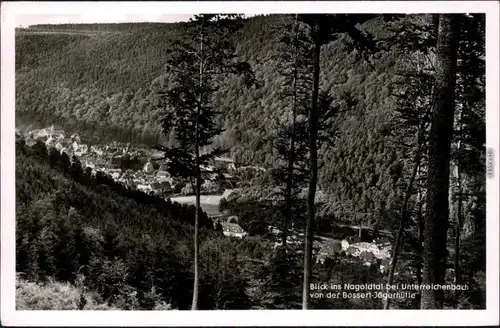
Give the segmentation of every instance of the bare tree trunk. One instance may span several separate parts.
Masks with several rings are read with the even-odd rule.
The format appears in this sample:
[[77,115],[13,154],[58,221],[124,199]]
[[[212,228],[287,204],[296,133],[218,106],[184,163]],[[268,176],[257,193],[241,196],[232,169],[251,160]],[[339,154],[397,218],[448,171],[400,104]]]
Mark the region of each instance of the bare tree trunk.
[[[423,237],[424,223],[422,213],[422,200],[421,189],[418,192],[418,201],[417,199],[418,205],[417,213],[418,235],[418,244],[416,270],[416,274],[417,284],[420,286],[422,283],[422,257]],[[421,295],[419,291],[417,294],[417,304],[420,304],[420,297]]]
[[320,43],[315,43],[314,48],[313,63],[314,67],[313,76],[313,85],[312,102],[308,120],[309,134],[309,140],[311,173],[309,183],[307,202],[308,217],[306,227],[304,262],[303,298],[302,307],[305,310],[310,307],[310,284],[312,272],[312,253],[314,233],[315,211],[315,198],[317,182],[317,133],[319,116],[317,103],[319,92],[320,55],[321,47]]
[[[446,264],[446,246],[449,210],[448,200],[449,188],[449,171],[451,143],[453,131],[453,123],[455,104],[454,100],[455,94],[458,39],[458,14],[440,14],[437,45],[436,72],[436,84],[432,112],[432,123],[429,138],[429,147],[427,187],[427,212],[424,231],[423,276],[423,284],[428,285],[444,284],[444,280]],[[421,309],[442,309],[444,294],[442,290],[429,290],[423,289],[421,299]]]
[[[454,284],[457,285],[460,283],[460,263],[459,265],[460,257],[460,239],[461,233],[462,211],[462,188],[459,167],[458,170],[458,205],[456,221],[455,225],[455,242],[454,246],[455,250],[454,261]],[[454,294],[454,298],[455,308],[458,308],[459,290],[455,290]]]
[[431,14],[430,30],[431,36],[432,37],[434,38],[436,43],[433,44],[433,46],[436,46],[438,34],[440,15],[438,14]]
[[[196,154],[196,159],[197,163],[196,168],[196,211],[195,215],[194,248],[194,284],[193,289],[192,310],[198,310],[199,280],[199,223],[200,201],[201,181],[199,163],[199,151],[197,147]],[[198,129],[198,123],[197,125],[197,131]]]
[[[455,225],[455,242],[454,246],[455,250],[454,261],[454,284],[457,285],[460,283],[460,238],[461,234],[462,214],[462,197],[463,197],[461,176],[460,167],[460,163],[457,163],[457,182],[458,196],[457,213]],[[459,291],[455,289],[454,296],[454,304],[455,308],[458,308]],[[460,112],[459,119],[459,134],[461,135],[462,130],[462,112]],[[457,151],[460,152],[461,148],[461,136],[458,143]]]
[[296,108],[297,86],[297,69],[298,71],[297,63],[298,59],[297,30],[298,16],[296,13],[294,29],[294,67],[292,87],[293,88],[292,103],[292,129],[290,139],[290,145],[288,157],[288,164],[287,181],[285,195],[285,213],[282,237],[282,243],[285,249],[287,245],[288,228],[289,222],[292,222],[291,203],[292,201],[291,196],[293,184],[293,168],[295,157],[296,117]]
[[[413,190],[413,185],[417,174],[418,168],[420,164],[420,147],[421,139],[419,136],[418,144],[414,159],[414,164],[412,172],[407,188],[401,211],[401,215],[400,224],[395,241],[393,248],[392,260],[387,283],[389,286],[393,284],[394,275],[400,248],[408,215],[407,210],[409,201],[411,197]],[[388,309],[390,304],[390,298],[384,298],[384,309]]]
[[192,306],[191,310],[198,310],[199,281],[199,221],[200,205],[201,183],[200,161],[199,140],[199,120],[202,110],[201,106],[203,98],[202,94],[203,78],[203,32],[200,35],[200,50],[199,81],[199,99],[197,111],[195,138],[196,179],[196,188],[195,192],[196,200],[195,225],[194,238],[194,280],[193,293]]

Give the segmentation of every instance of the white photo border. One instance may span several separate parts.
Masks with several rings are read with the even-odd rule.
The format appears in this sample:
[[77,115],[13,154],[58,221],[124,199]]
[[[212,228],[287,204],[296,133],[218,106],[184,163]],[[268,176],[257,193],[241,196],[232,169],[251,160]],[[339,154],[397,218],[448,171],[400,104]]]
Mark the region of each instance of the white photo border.
[[498,168],[486,182],[487,192],[487,280],[487,310],[373,310],[264,310],[198,311],[194,313],[187,311],[15,311],[15,108],[15,77],[14,38],[15,16],[20,15],[39,15],[43,14],[74,15],[87,8],[93,8],[96,12],[110,9],[143,14],[162,11],[171,14],[219,13],[271,14],[304,12],[313,13],[433,13],[486,13],[486,102],[487,148],[493,149],[493,164],[499,163],[499,46],[499,3],[495,1],[298,1],[264,1],[260,2],[237,1],[233,2],[12,2],[3,2],[1,9],[1,186],[1,324],[7,326],[115,326],[295,326],[313,325],[317,326],[394,325],[436,326],[441,325],[457,326],[492,325],[499,323],[499,189]]

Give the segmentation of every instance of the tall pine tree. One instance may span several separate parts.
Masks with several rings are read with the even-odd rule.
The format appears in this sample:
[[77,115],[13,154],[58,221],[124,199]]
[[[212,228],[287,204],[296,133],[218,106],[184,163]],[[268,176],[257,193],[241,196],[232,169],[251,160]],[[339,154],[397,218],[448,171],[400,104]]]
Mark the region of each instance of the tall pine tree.
[[[453,122],[455,107],[455,95],[459,24],[459,15],[453,14],[441,14],[439,20],[437,46],[435,91],[432,109],[431,128],[429,136],[429,143],[426,216],[424,231],[423,275],[423,283],[427,285],[440,284],[444,283],[446,263],[446,246],[449,210],[448,206],[450,150],[453,132]],[[443,307],[444,295],[443,290],[427,290],[423,289],[421,299],[421,309],[439,309]]]
[[281,73],[284,77],[284,82],[282,88],[282,95],[286,103],[286,116],[288,120],[275,138],[279,156],[286,162],[286,167],[276,169],[279,184],[285,183],[284,194],[284,208],[282,236],[282,244],[285,249],[287,244],[289,226],[293,219],[292,208],[298,185],[304,177],[304,173],[300,169],[305,159],[303,155],[307,150],[306,139],[300,138],[300,134],[306,132],[304,119],[307,114],[311,89],[311,65],[310,60],[312,45],[306,29],[307,25],[299,22],[297,13],[291,21],[285,25],[285,32],[280,44],[278,57]]
[[223,151],[215,149],[202,154],[201,149],[212,144],[213,138],[222,132],[216,123],[216,117],[221,113],[220,108],[214,108],[214,93],[218,90],[219,75],[229,73],[244,73],[247,78],[252,77],[248,64],[236,62],[234,56],[235,51],[230,39],[241,24],[242,18],[238,15],[227,15],[201,14],[192,19],[185,36],[174,44],[175,49],[167,66],[173,76],[173,82],[165,91],[160,94],[159,105],[163,111],[162,126],[166,136],[174,136],[177,144],[171,147],[157,146],[156,148],[164,152],[166,157],[169,161],[168,169],[172,175],[179,176],[190,179],[196,196],[196,206],[194,236],[194,280],[192,306],[192,310],[198,310],[199,279],[199,234],[200,198],[202,179],[201,166],[207,164],[209,160]]
[[315,206],[315,201],[318,176],[318,124],[321,115],[318,103],[319,99],[320,59],[321,47],[326,44],[336,39],[343,33],[347,33],[351,38],[356,49],[361,51],[357,53],[364,53],[375,48],[371,38],[366,34],[357,29],[357,25],[375,17],[375,15],[361,14],[301,14],[298,19],[310,26],[310,35],[313,45],[312,56],[313,78],[311,103],[308,116],[308,120],[310,163],[310,175],[307,200],[307,208],[308,214],[305,237],[304,268],[303,293],[302,309],[308,309],[310,306],[310,291],[309,287],[311,279],[312,269],[312,251],[316,211]]

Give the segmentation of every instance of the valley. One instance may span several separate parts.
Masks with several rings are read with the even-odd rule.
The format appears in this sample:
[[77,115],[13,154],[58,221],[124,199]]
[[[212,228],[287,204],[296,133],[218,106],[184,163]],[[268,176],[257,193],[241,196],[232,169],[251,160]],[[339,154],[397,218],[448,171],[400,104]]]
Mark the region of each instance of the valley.
[[[47,308],[48,299],[36,303],[37,284],[44,284],[51,296],[66,285],[70,308],[215,310],[244,309],[411,309],[431,307],[480,309],[485,307],[486,184],[484,163],[486,135],[485,110],[484,14],[450,15],[317,14],[236,16],[203,14],[188,22],[166,23],[80,24],[38,25],[16,29],[16,263],[22,307]],[[416,297],[396,300],[311,298],[306,286],[317,284],[455,284],[459,281],[471,287],[467,292],[431,294],[424,289]],[[443,41],[446,35],[434,29],[436,18],[443,24],[458,24],[457,44]],[[433,95],[445,73],[454,86],[440,93],[440,102]],[[456,60],[448,72],[440,72],[438,63]],[[457,48],[453,51],[438,50],[449,44]],[[438,273],[435,277],[424,274],[428,269]],[[456,59],[442,57],[456,52]]]

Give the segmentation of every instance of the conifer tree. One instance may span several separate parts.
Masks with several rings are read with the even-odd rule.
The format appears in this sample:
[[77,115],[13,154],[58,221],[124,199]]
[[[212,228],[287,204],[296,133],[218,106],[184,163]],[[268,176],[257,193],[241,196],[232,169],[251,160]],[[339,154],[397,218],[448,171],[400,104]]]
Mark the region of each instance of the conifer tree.
[[[412,158],[410,162],[411,167],[408,182],[405,186],[405,192],[403,202],[401,206],[399,228],[396,234],[392,252],[391,262],[387,281],[387,285],[392,285],[400,251],[403,245],[403,236],[408,228],[412,214],[411,201],[415,193],[426,158],[430,110],[434,80],[434,73],[432,59],[434,51],[436,33],[432,21],[433,16],[417,16],[413,20],[405,19],[405,25],[399,21],[395,21],[391,30],[398,36],[404,31],[405,39],[390,38],[390,46],[394,47],[403,53],[405,61],[397,74],[400,79],[395,85],[394,92],[397,107],[393,132],[400,141],[400,149],[402,144],[407,145],[402,149],[408,152],[408,157]],[[389,309],[390,299],[386,298],[384,302],[384,309]],[[420,200],[416,200],[416,205],[420,206]]]
[[[465,219],[468,215],[467,206],[472,203],[474,197],[481,193],[477,183],[477,177],[484,176],[485,168],[483,163],[485,138],[485,67],[484,14],[473,14],[471,15],[462,15],[460,27],[460,39],[458,48],[457,63],[456,111],[454,121],[454,138],[452,142],[451,156],[452,170],[450,178],[452,194],[450,208],[452,216],[454,235],[453,247],[454,251],[454,284],[460,284],[462,280],[461,257],[461,247],[462,231]],[[458,309],[460,292],[455,290],[453,304]],[[476,271],[483,271],[485,267],[477,266]]]
[[243,74],[245,81],[251,83],[253,78],[248,64],[235,61],[234,48],[231,42],[231,37],[241,25],[243,18],[239,15],[225,15],[204,14],[195,16],[191,23],[186,36],[174,44],[175,50],[167,64],[167,68],[173,76],[173,82],[164,92],[160,93],[159,106],[163,111],[162,125],[164,134],[168,136],[174,134],[177,144],[171,147],[157,146],[156,149],[163,151],[169,162],[168,170],[174,175],[190,179],[196,196],[196,205],[194,235],[194,278],[192,310],[198,310],[199,276],[199,231],[200,199],[202,179],[201,166],[207,164],[210,159],[224,152],[220,149],[214,149],[202,154],[201,149],[212,144],[214,137],[223,131],[217,126],[216,118],[221,112],[221,108],[214,108],[214,94],[218,89],[219,78],[220,74],[237,73]]
[[60,214],[56,216],[54,224],[54,236],[56,239],[54,242],[54,249],[53,254],[56,271],[56,278],[63,281],[73,281],[77,270],[77,260],[73,230],[70,225],[68,216],[72,215],[70,209],[70,213],[66,215]]
[[297,192],[297,184],[305,178],[304,171],[305,153],[307,152],[305,122],[305,116],[308,110],[311,85],[311,67],[310,58],[312,46],[305,24],[299,22],[297,14],[292,20],[285,25],[285,32],[281,40],[278,55],[279,64],[281,73],[284,77],[281,94],[286,103],[286,114],[287,120],[278,131],[275,143],[278,153],[283,160],[287,163],[285,167],[275,170],[277,180],[280,185],[284,182],[284,204],[282,237],[282,245],[286,250],[289,225],[293,220],[292,209],[294,196]]
[[[455,96],[457,61],[457,55],[459,36],[459,15],[453,14],[440,14],[439,21],[436,63],[435,61],[436,75],[435,92],[432,109],[431,127],[429,138],[426,217],[424,230],[423,277],[423,284],[444,284],[446,257],[446,246],[449,210],[448,206],[450,150],[453,133],[453,120],[455,108]],[[444,295],[442,290],[427,290],[423,289],[421,297],[421,309],[439,309],[443,307],[443,299]]]
[[304,262],[303,299],[303,309],[308,309],[310,306],[310,292],[309,287],[311,279],[312,267],[312,248],[313,242],[316,211],[315,206],[315,200],[318,175],[318,123],[321,115],[318,103],[319,96],[320,64],[320,55],[322,46],[338,38],[340,34],[347,33],[353,41],[352,45],[358,50],[357,54],[364,54],[375,49],[371,36],[358,30],[356,26],[366,21],[375,17],[375,15],[351,14],[301,14],[298,19],[310,26],[310,35],[313,44],[312,57],[313,76],[311,105],[309,111],[308,116],[310,175],[307,200],[307,205],[308,217],[306,227]]

